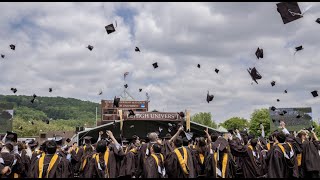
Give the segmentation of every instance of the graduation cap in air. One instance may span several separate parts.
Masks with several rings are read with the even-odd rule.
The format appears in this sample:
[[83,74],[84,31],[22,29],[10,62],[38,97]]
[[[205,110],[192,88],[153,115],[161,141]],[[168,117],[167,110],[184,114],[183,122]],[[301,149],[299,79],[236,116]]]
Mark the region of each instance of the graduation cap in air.
[[193,136],[193,133],[191,132],[185,132],[184,130],[185,135],[187,139],[187,140],[191,140]]
[[52,92],[52,88],[49,88],[49,92]]
[[296,118],[300,118],[303,117],[299,114],[297,114]]
[[135,51],[138,52],[140,52],[140,49],[137,47],[135,47]]
[[98,95],[102,95],[103,93],[101,90]]
[[158,68],[158,63],[156,62],[152,64],[154,68],[154,69]]
[[33,99],[29,102],[34,103],[35,99],[34,97]]
[[247,69],[248,72],[253,80],[258,84],[257,80],[262,78],[262,77],[258,72],[255,67],[254,68],[250,69],[252,68]]
[[109,34],[115,32],[115,28],[113,24],[108,24],[110,25],[105,26],[105,28],[107,32],[107,34]]
[[286,114],[288,112],[284,110],[283,109],[283,114]]
[[119,107],[120,98],[115,98],[117,97],[114,98],[113,107]]
[[18,92],[17,91],[17,89],[15,88],[11,88],[11,91],[14,93]]
[[281,99],[277,99],[277,102],[281,101],[279,100]]
[[316,22],[320,24],[320,18],[317,18],[318,19],[314,22]]
[[255,54],[258,59],[261,58],[263,58],[263,49],[260,49],[259,46]]
[[184,118],[185,116],[184,112],[180,112],[178,113],[180,117]]
[[277,110],[276,109],[273,105],[270,109],[273,111]]
[[70,143],[71,141],[70,137],[69,139],[68,137],[66,140],[67,143]]
[[5,58],[5,55],[1,54],[1,58]]
[[20,126],[19,129],[22,130],[23,128],[24,127]]
[[143,91],[141,90],[143,89],[139,89],[139,92]]
[[200,68],[200,64],[198,64],[197,67]]
[[12,50],[15,50],[15,45],[11,44],[10,47]]
[[208,103],[213,100],[214,96],[215,95],[210,95],[208,90],[207,97],[207,101]]
[[315,90],[310,93],[314,96],[312,97],[317,97],[318,95],[318,91]]
[[133,116],[135,116],[135,114],[133,110],[129,110],[128,109],[129,113],[128,117]]
[[279,113],[280,116],[284,116],[284,113],[282,112]]
[[297,51],[295,53],[299,51],[303,50],[303,46],[301,45],[302,46],[295,47],[295,51]]
[[87,48],[91,51],[92,51],[94,47],[90,45],[88,45]]
[[287,90],[285,90],[284,93],[287,93]]
[[218,70],[216,67],[215,71],[218,75],[219,70],[219,68]]
[[126,88],[128,88],[128,85],[126,84],[123,86]]
[[274,124],[276,120],[274,119],[272,119],[272,121]]
[[271,84],[273,86],[275,86],[276,82],[274,81],[272,81]]
[[33,98],[36,98],[38,96],[35,94],[33,94]]
[[284,24],[286,24],[301,18],[303,17],[301,13],[301,11],[297,2],[282,2],[277,4],[277,10],[280,14]]

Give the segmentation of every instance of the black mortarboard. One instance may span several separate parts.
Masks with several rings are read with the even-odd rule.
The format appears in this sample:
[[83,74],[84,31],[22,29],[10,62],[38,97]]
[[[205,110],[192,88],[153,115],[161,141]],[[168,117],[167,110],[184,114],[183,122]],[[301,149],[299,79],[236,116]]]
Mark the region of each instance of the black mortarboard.
[[163,138],[166,139],[171,139],[172,137],[170,133],[167,133],[165,137]]
[[121,98],[116,98],[115,96],[113,104],[114,107],[119,107],[120,99]]
[[310,93],[314,96],[312,97],[317,97],[318,95],[318,91],[315,90]]
[[135,116],[135,114],[133,110],[129,110],[129,116],[128,114],[129,118],[131,116]]
[[29,102],[34,103],[35,99],[34,97],[33,99]]
[[45,120],[46,124],[49,124],[49,119],[47,119]]
[[185,116],[184,112],[179,112],[181,113],[178,113],[180,117],[184,118]]
[[278,114],[281,116],[284,116],[284,113],[282,112]]
[[279,100],[281,99],[277,99],[277,102],[281,101]]
[[274,124],[276,120],[274,119],[272,119],[272,121]]
[[11,92],[12,90],[14,94],[15,92],[16,94],[17,90],[16,88],[11,88]]
[[282,2],[277,4],[277,10],[280,14],[284,24],[286,24],[296,20],[304,16],[301,15],[301,11],[297,2]]
[[128,88],[128,85],[126,84],[123,86],[126,88]]
[[15,50],[15,45],[11,44],[10,47],[12,50]]
[[208,90],[207,97],[207,101],[208,103],[213,100],[214,96],[215,95],[209,95],[209,91]]
[[113,24],[111,24],[106,26],[105,27],[105,28],[107,32],[107,34],[109,34],[115,32],[115,28]]
[[157,62],[156,62],[152,64],[154,68],[158,68],[158,66]]
[[301,118],[302,117],[299,113],[296,117],[297,118]]
[[255,54],[258,59],[261,58],[263,58],[263,49],[260,49],[259,46]]
[[270,109],[273,111],[277,110],[276,109],[273,105]]
[[198,64],[197,67],[200,68],[200,64]]
[[31,120],[31,124],[34,125],[34,122],[32,121]]
[[143,89],[139,89],[139,92],[143,91],[141,90]]
[[38,96],[35,94],[34,93],[33,98],[36,98]]
[[271,84],[273,86],[275,86],[276,82],[274,81],[272,81]]
[[71,141],[70,137],[69,139],[68,137],[66,140],[67,143],[70,143]]
[[286,114],[288,112],[284,110],[283,109],[283,114]]
[[213,143],[212,147],[215,151],[219,146],[219,150],[222,151],[228,146],[228,141],[225,139],[221,137],[220,137]]
[[303,46],[301,45],[302,46],[295,47],[296,52],[297,51],[299,51],[303,50]]
[[6,141],[10,140],[9,141],[17,142],[17,134],[12,132],[7,131]]
[[285,90],[284,93],[287,93],[287,90]]
[[6,56],[2,54],[1,53],[1,58],[4,58]]
[[88,45],[87,48],[91,51],[92,51],[94,47],[90,45]]
[[258,84],[257,80],[262,78],[262,77],[258,72],[255,67],[251,69],[250,67],[248,70],[247,70],[253,80]]
[[137,46],[135,49],[136,52],[140,52],[140,50]]
[[101,91],[100,90],[99,95],[102,95],[104,93]]
[[316,22],[320,24],[320,18],[317,18],[318,19],[314,22]]
[[218,70],[216,67],[215,71],[218,75],[219,70],[219,68]]
[[54,139],[57,144],[58,145],[62,145],[62,143],[63,137],[59,136],[56,136]]
[[52,92],[52,88],[49,88],[49,92]]

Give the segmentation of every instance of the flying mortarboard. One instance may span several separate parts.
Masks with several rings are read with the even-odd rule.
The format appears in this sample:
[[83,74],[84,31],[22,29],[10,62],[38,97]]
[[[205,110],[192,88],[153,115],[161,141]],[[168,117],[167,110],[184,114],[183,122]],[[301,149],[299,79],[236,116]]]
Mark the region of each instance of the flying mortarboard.
[[288,112],[284,110],[283,109],[283,114],[286,114]]
[[197,67],[200,68],[200,64],[198,64]]
[[113,24],[108,24],[110,25],[105,26],[105,28],[107,32],[107,34],[109,34],[115,32],[115,28]]
[[210,95],[208,90],[207,97],[207,101],[208,103],[213,100],[214,96],[215,95]]
[[33,98],[36,98],[38,96],[35,94],[33,94]]
[[286,24],[301,18],[303,17],[301,13],[301,11],[297,2],[282,2],[277,4],[277,10],[280,14],[284,24]]
[[296,52],[295,53],[299,51],[303,50],[303,46],[302,45],[300,46],[295,47]]
[[277,99],[277,102],[281,101],[279,100],[281,99]]
[[15,50],[15,45],[11,44],[10,47],[12,50]]
[[284,93],[287,93],[287,90],[285,90]]
[[274,124],[276,120],[274,119],[272,119],[272,121]]
[[320,24],[320,18],[317,18],[318,19],[314,22],[316,22]]
[[114,107],[119,107],[120,99],[121,98],[116,98],[115,96],[113,104]]
[[271,84],[273,86],[275,86],[276,82],[274,81],[272,81]]
[[140,52],[140,50],[137,46],[135,49],[136,52]]
[[45,120],[46,124],[49,124],[49,119],[47,119]]
[[99,95],[102,95],[104,93],[101,91],[100,90]]
[[52,88],[49,88],[49,92],[52,92]]
[[157,62],[156,62],[152,64],[154,68],[154,69],[158,68],[158,66]]
[[135,116],[135,114],[133,110],[129,110],[129,116],[128,114],[129,118],[131,116]]
[[88,45],[87,48],[91,51],[92,51],[94,47],[92,45]]
[[178,113],[180,117],[184,118],[185,116],[184,112],[180,112]]
[[139,92],[143,91],[141,90],[143,89],[139,89]]
[[248,70],[247,70],[253,80],[258,84],[257,80],[262,78],[262,77],[258,72],[255,67],[251,69],[250,67]]
[[1,58],[5,58],[5,55],[1,54]]
[[317,97],[318,95],[318,91],[315,90],[310,93],[314,96],[312,97]]
[[276,109],[273,105],[270,109],[273,111],[277,110]]
[[126,84],[123,86],[126,88],[128,88],[128,85]]
[[11,88],[11,92],[12,90],[14,94],[15,92],[16,94],[17,90],[16,88]]
[[68,137],[66,140],[67,143],[70,143],[71,141],[70,137],[69,139]]
[[218,75],[219,70],[219,68],[218,70],[216,67],[215,71]]
[[299,113],[296,117],[297,118],[301,118],[302,117]]
[[261,58],[263,58],[263,49],[260,49],[259,46],[255,54],[258,59]]

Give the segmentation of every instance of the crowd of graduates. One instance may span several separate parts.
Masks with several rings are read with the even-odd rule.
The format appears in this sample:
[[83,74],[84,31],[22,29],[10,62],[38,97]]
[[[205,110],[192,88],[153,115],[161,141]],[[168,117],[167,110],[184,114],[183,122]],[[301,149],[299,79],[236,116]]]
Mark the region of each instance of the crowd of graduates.
[[236,130],[221,133],[217,132],[210,134],[205,129],[203,137],[186,138],[184,134],[184,128],[180,123],[172,137],[169,133],[164,137],[160,138],[156,132],[149,132],[147,141],[134,136],[129,141],[123,138],[119,143],[111,131],[99,132],[99,140],[93,144],[89,136],[84,137],[80,146],[75,142],[71,142],[70,146],[65,145],[64,137],[57,137],[53,140],[48,140],[40,144],[33,140],[29,142],[17,142],[13,136],[7,135],[1,144],[0,165],[0,178],[7,178],[315,178],[320,177],[320,144],[313,130],[304,129],[292,134],[285,127],[285,123],[281,122],[282,129],[276,130],[268,137],[264,137],[264,130],[262,126],[262,136],[256,137],[245,131]]

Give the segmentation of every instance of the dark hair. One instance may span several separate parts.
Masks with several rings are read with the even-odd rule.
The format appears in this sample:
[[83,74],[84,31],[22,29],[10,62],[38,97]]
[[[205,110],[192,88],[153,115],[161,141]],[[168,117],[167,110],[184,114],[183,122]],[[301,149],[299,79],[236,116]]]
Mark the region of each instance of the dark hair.
[[97,153],[105,153],[105,152],[107,148],[107,142],[105,140],[101,140],[97,143],[96,148]]
[[13,148],[13,144],[9,143],[6,143],[5,145],[6,149],[7,149],[11,152],[12,152],[14,147]]
[[286,139],[286,135],[282,132],[281,132],[279,133],[278,133],[276,137],[279,142],[280,143],[284,143]]
[[273,141],[273,139],[272,135],[269,135],[268,139],[270,140],[268,141]]
[[258,141],[259,140],[255,138],[250,141],[250,142],[252,146],[252,147],[256,147]]
[[52,154],[56,153],[57,147],[57,143],[55,141],[51,140],[49,141],[47,141],[46,145],[46,149],[48,154]]
[[23,150],[24,148],[25,150],[24,145],[22,142],[19,142],[17,143],[18,149],[19,152]]
[[183,142],[183,146],[188,146],[189,144],[189,142],[187,138],[185,137],[182,138]]
[[212,142],[214,142],[218,139],[219,135],[219,133],[215,132],[210,135],[211,137]]
[[152,146],[154,153],[161,153],[161,145],[157,143],[153,144]]
[[201,147],[202,147],[206,146],[206,142],[204,137],[200,137],[198,142],[198,146]]
[[181,136],[179,136],[175,139],[174,144],[176,147],[177,148],[181,147],[183,145],[183,141]]
[[46,145],[48,141],[46,141],[44,142],[40,145],[39,150],[40,150],[46,153],[47,151],[47,147],[46,149],[47,145]]

